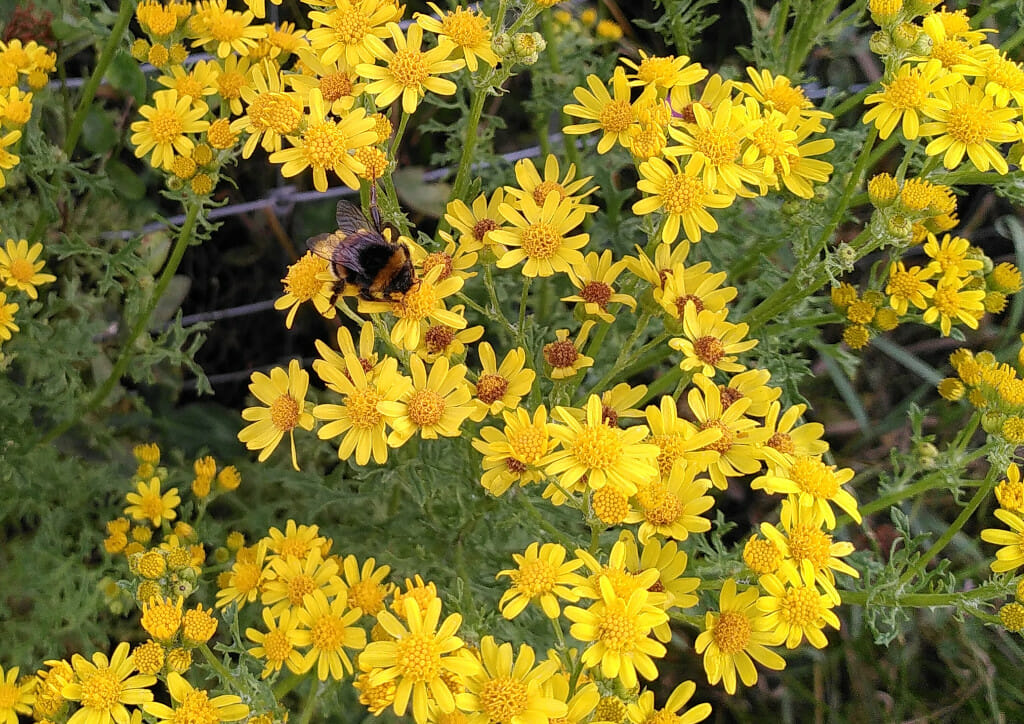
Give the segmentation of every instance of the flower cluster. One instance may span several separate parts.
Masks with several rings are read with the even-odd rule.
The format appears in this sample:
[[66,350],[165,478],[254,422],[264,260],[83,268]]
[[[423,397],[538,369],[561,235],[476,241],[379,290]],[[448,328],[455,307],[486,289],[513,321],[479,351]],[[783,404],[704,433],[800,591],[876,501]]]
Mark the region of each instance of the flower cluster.
[[938,386],[939,395],[950,401],[965,399],[982,414],[982,426],[988,434],[1015,447],[1024,445],[1024,381],[1017,370],[1024,368],[1024,350],[1019,355],[1016,369],[1009,364],[1001,362],[990,352],[983,351],[976,354],[965,348],[961,348],[950,354],[950,363],[957,376],[943,379]]
[[[1024,106],[1024,70],[994,46],[983,42],[986,32],[972,29],[964,10],[927,12],[917,26],[912,6],[902,3],[883,3],[873,7],[873,18],[883,28],[873,37],[873,46],[887,63],[881,91],[868,95],[864,102],[871,106],[861,120],[874,126],[882,140],[896,131],[906,140],[930,139],[924,149],[926,160],[917,176],[908,176],[905,166],[894,176],[883,172],[868,182],[868,195],[875,209],[871,224],[872,234],[894,246],[887,276],[861,294],[846,284],[833,289],[832,302],[849,323],[842,338],[853,350],[864,347],[874,333],[890,331],[903,322],[913,320],[936,325],[946,337],[955,324],[975,329],[985,313],[1000,313],[1006,306],[1007,296],[1020,290],[1020,272],[1011,264],[995,264],[967,239],[947,233],[958,225],[955,195],[950,187],[930,181],[927,177],[940,161],[946,169],[958,169],[968,160],[976,171],[1007,174],[1010,160],[1020,156],[1008,145],[1024,140],[1024,123],[1020,120]],[[920,243],[929,260],[925,265],[911,265],[899,258]]]
[[45,88],[51,75],[56,69],[57,54],[34,40],[24,42],[16,37],[6,41],[0,41],[0,190],[7,185],[6,174],[18,165],[20,158],[17,154],[24,128],[31,118],[33,109],[33,95]]

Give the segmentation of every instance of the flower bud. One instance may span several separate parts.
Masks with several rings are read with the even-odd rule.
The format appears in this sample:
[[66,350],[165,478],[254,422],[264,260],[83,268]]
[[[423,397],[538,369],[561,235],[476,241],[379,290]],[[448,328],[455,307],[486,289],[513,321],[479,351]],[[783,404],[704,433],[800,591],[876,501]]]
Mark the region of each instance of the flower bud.
[[884,57],[890,55],[893,51],[894,47],[891,39],[888,33],[880,30],[873,33],[869,41],[869,47],[872,53]]

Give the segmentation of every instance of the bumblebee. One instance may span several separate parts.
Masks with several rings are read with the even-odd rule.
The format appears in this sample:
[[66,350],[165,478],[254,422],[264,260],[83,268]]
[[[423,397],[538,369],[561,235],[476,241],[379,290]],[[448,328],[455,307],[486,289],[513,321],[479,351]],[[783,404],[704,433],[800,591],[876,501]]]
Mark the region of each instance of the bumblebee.
[[408,247],[398,239],[398,231],[393,227],[385,228],[374,204],[372,223],[359,207],[342,199],[337,205],[336,214],[337,231],[312,236],[307,242],[308,250],[330,262],[340,283],[349,283],[357,287],[362,298],[374,301],[392,301],[395,295],[405,294],[415,283],[416,277]]

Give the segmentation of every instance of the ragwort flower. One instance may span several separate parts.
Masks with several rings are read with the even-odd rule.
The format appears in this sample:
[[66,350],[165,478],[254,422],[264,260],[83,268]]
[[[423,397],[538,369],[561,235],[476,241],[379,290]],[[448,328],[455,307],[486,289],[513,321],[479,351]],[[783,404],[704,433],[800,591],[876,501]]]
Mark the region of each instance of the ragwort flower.
[[498,57],[492,50],[490,23],[489,18],[475,9],[458,7],[448,12],[443,11],[433,2],[426,3],[437,17],[419,13],[414,14],[415,21],[425,30],[437,34],[454,45],[465,60],[466,65],[471,72],[476,72],[478,68],[477,58],[493,68],[499,63]]
[[360,184],[356,174],[365,168],[350,151],[376,143],[375,123],[362,108],[355,108],[339,121],[327,116],[323,96],[319,89],[314,89],[310,92],[308,113],[305,126],[298,136],[287,136],[292,148],[275,151],[270,157],[270,162],[282,164],[281,172],[284,177],[289,178],[298,174],[308,168],[312,169],[315,189],[322,192],[328,189],[327,171],[333,171],[349,188],[358,189]]
[[493,636],[485,636],[481,641],[479,650],[481,670],[465,678],[466,691],[459,694],[457,700],[458,707],[467,712],[467,724],[490,724],[494,722],[513,724],[530,724],[560,718],[568,712],[566,703],[550,697],[546,693],[544,685],[558,670],[558,661],[547,659],[534,667],[536,655],[532,648],[525,643],[520,646],[518,655],[514,659],[512,643],[497,643]]
[[567,235],[584,221],[585,211],[556,194],[548,194],[540,205],[529,195],[520,200],[520,211],[506,203],[499,208],[511,228],[490,230],[489,237],[493,242],[513,248],[501,255],[496,263],[499,268],[509,268],[525,260],[522,273],[526,277],[548,277],[557,272],[568,272],[572,267],[583,263],[583,254],[579,251],[588,241],[590,236],[586,233]]
[[16,242],[12,239],[7,239],[4,248],[0,248],[0,281],[4,282],[6,286],[15,288],[26,293],[29,298],[35,299],[39,296],[36,287],[55,281],[56,277],[52,274],[41,272],[46,262],[38,260],[43,248],[43,244],[38,242],[29,247],[27,240],[21,239]]
[[412,356],[409,363],[412,376],[412,386],[397,401],[380,401],[376,409],[391,419],[392,430],[387,441],[390,446],[397,447],[402,445],[418,432],[423,439],[459,436],[461,425],[473,410],[469,403],[471,395],[465,376],[467,370],[464,365],[451,366],[446,358],[441,357],[430,368],[429,375],[423,362],[418,356]]
[[195,146],[194,142],[184,134],[207,131],[210,123],[203,118],[208,112],[207,105],[188,96],[180,96],[176,90],[162,90],[153,92],[154,106],[143,105],[139,111],[144,120],[131,123],[131,143],[136,146],[135,155],[141,159],[152,151],[150,162],[153,167],[172,171],[175,155],[186,156],[191,154]]
[[996,149],[997,145],[1018,140],[1012,122],[1019,113],[1018,109],[998,106],[994,97],[986,94],[981,84],[959,83],[938,92],[943,105],[927,113],[934,120],[921,125],[920,132],[922,136],[937,136],[925,147],[925,153],[930,156],[942,154],[944,168],[951,169],[959,166],[965,153],[979,171],[985,172],[992,168],[1000,174],[1008,173],[1007,159]]
[[483,667],[476,658],[453,655],[465,646],[456,634],[462,622],[461,614],[451,614],[438,626],[442,605],[440,598],[433,598],[422,612],[415,599],[409,598],[405,604],[407,626],[391,613],[383,610],[378,616],[378,622],[392,640],[370,642],[360,655],[360,664],[373,668],[368,684],[375,687],[388,682],[395,682],[393,709],[397,715],[404,716],[411,701],[413,717],[418,724],[426,724],[428,701],[432,698],[445,714],[455,710],[455,698],[448,682],[453,674],[466,677],[480,673]]
[[694,645],[695,652],[703,655],[703,664],[710,684],[715,685],[721,680],[727,693],[735,694],[737,675],[746,686],[751,686],[757,682],[757,670],[754,665],[754,661],[772,670],[782,670],[785,666],[785,660],[766,646],[773,644],[770,624],[763,614],[758,611],[759,592],[757,587],[750,587],[738,594],[735,579],[728,578],[722,586],[718,613],[710,611],[705,614],[705,629],[697,638]]
[[109,658],[103,653],[94,653],[91,662],[78,654],[73,655],[71,663],[75,673],[75,679],[64,685],[61,694],[67,700],[79,702],[80,708],[68,719],[68,724],[127,724],[130,716],[126,705],[135,706],[153,701],[153,694],[149,688],[156,682],[156,676],[141,674],[132,675],[135,670],[134,659],[129,653],[130,644],[122,641]]
[[611,95],[603,81],[596,75],[588,75],[587,80],[587,88],[578,87],[574,89],[573,94],[578,103],[565,105],[562,110],[565,114],[583,119],[588,122],[568,125],[562,130],[568,134],[582,134],[600,130],[603,134],[597,146],[598,153],[603,154],[610,150],[616,142],[626,148],[630,146],[630,130],[638,124],[637,110],[630,100],[630,88],[624,69],[618,66],[615,70],[611,83],[612,89]]
[[678,237],[681,224],[688,241],[699,242],[703,231],[713,232],[718,230],[718,224],[706,209],[728,207],[733,201],[733,195],[719,194],[707,185],[698,175],[674,168],[660,158],[653,158],[640,164],[639,171],[641,178],[637,185],[638,189],[650,195],[634,203],[632,211],[639,216],[661,210],[665,217],[661,237],[663,242],[672,244]]
[[986,542],[1002,546],[996,553],[996,559],[990,565],[993,572],[999,572],[1014,571],[1024,563],[1024,520],[1021,516],[1004,509],[996,509],[993,514],[1010,529],[987,528],[981,532],[981,539]]
[[31,715],[33,710],[32,706],[36,698],[35,692],[37,683],[35,677],[29,677],[25,683],[18,683],[19,667],[13,667],[5,673],[3,667],[0,667],[0,723],[5,724],[18,724],[18,715]]
[[581,423],[564,407],[556,407],[554,413],[565,425],[552,427],[552,435],[559,440],[563,448],[549,455],[546,470],[549,474],[558,476],[564,488],[572,486],[587,475],[587,486],[596,491],[609,483],[628,495],[634,494],[639,486],[645,484],[659,473],[656,464],[659,447],[642,441],[648,436],[648,428],[640,424],[623,430],[608,426],[603,419],[603,407],[599,395],[591,395],[586,406],[586,419]]
[[519,406],[520,400],[529,393],[536,376],[534,371],[525,367],[526,353],[521,347],[510,350],[498,366],[492,346],[487,342],[481,342],[477,348],[482,368],[475,384],[472,412],[469,419],[479,422],[489,415],[496,415],[506,409],[514,409]]
[[531,417],[526,409],[503,410],[502,415],[505,421],[504,431],[490,425],[480,430],[480,438],[472,440],[473,447],[483,455],[482,465],[484,472],[480,482],[492,495],[499,496],[506,492],[516,481],[521,486],[544,479],[542,468],[547,456],[557,444],[557,440],[551,437],[546,408],[541,404]]
[[245,444],[249,450],[260,450],[258,460],[263,463],[276,448],[286,433],[290,439],[293,468],[299,470],[294,440],[294,429],[298,427],[310,431],[314,424],[313,415],[308,411],[305,399],[309,381],[309,374],[300,368],[298,361],[293,359],[290,363],[287,371],[278,367],[273,368],[269,377],[261,372],[254,372],[249,389],[251,394],[268,407],[249,407],[242,411],[242,418],[252,423],[238,433],[238,439]]
[[495,577],[508,576],[511,585],[503,594],[498,604],[502,614],[508,620],[514,619],[531,603],[538,604],[549,619],[556,619],[560,614],[559,599],[575,603],[579,598],[572,588],[582,584],[583,578],[573,572],[584,564],[581,560],[575,559],[565,562],[566,551],[563,546],[553,543],[546,543],[542,546],[537,542],[532,542],[522,554],[514,553],[513,558],[518,568],[501,570]]
[[362,63],[355,67],[360,76],[373,80],[366,86],[366,92],[374,95],[377,107],[386,107],[401,96],[403,113],[412,114],[427,91],[442,95],[453,95],[457,87],[454,82],[436,76],[458,70],[465,65],[464,59],[449,60],[454,45],[444,43],[426,52],[421,50],[423,27],[415,23],[409,26],[407,36],[403,34],[397,23],[389,23],[388,29],[397,48],[393,52],[384,45],[384,53],[376,50],[375,54],[385,63],[384,67],[368,63]]
[[330,600],[321,588],[305,595],[303,607],[296,612],[300,626],[296,643],[301,647],[310,646],[310,650],[303,656],[303,669],[309,671],[316,663],[318,680],[325,681],[329,678],[340,680],[353,672],[353,665],[345,649],[362,650],[366,645],[366,631],[355,625],[363,613],[357,608],[349,608],[345,589],[339,590]]
[[226,694],[211,698],[206,690],[193,688],[179,673],[171,671],[167,677],[167,686],[174,707],[158,702],[148,702],[143,705],[145,712],[157,718],[159,724],[176,724],[187,721],[208,724],[238,721],[249,716],[249,708],[238,695]]
[[129,504],[124,510],[125,514],[136,520],[148,520],[154,528],[159,527],[164,520],[171,521],[178,517],[175,508],[181,501],[177,488],[172,488],[161,494],[161,479],[155,476],[148,481],[137,481],[136,486],[137,492],[126,493],[126,499]]

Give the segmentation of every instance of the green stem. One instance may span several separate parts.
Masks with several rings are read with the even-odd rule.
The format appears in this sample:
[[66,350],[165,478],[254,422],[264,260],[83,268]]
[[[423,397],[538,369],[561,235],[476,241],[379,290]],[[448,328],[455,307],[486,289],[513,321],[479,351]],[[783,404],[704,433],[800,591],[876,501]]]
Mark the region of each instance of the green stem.
[[999,44],[1000,51],[1009,55],[1013,49],[1014,49],[1024,41],[1024,27],[1021,27],[1009,38],[1004,42]]
[[209,665],[217,674],[219,679],[224,683],[230,684],[235,690],[241,694],[245,694],[249,693],[250,689],[244,685],[240,680],[230,673],[230,672],[213,653],[207,644],[204,643],[197,647]]
[[923,572],[927,566],[946,546],[961,529],[974,512],[991,492],[998,480],[1000,471],[997,467],[992,466],[989,471],[984,482],[955,520],[924,555],[900,577],[899,583],[904,586]]
[[299,717],[297,720],[298,724],[307,724],[311,721],[320,699],[318,688],[322,684],[316,679],[311,679],[310,684],[310,691]]
[[396,159],[396,154],[402,139],[405,133],[410,115],[403,110],[398,129],[392,141],[390,148],[389,155],[391,159]]
[[830,111],[835,118],[839,119],[853,108],[861,104],[866,97],[871,93],[876,92],[880,86],[877,82],[865,86],[865,88],[841,102],[836,107]]
[[135,0],[127,0],[120,4],[118,15],[97,61],[97,65],[85,85],[66,137],[63,148],[65,156],[70,157],[76,146],[84,126],[85,119],[100,84],[134,15],[136,4]]
[[469,182],[471,168],[478,136],[478,129],[484,105],[487,95],[487,87],[474,87],[467,123],[462,152],[453,188],[451,199],[464,199]]
[[[998,595],[991,587],[985,586],[968,591],[949,593],[917,593],[887,596],[875,592],[859,591],[841,591],[840,594],[843,604],[881,606],[918,607],[951,606],[967,600],[990,599]],[[1007,583],[1007,588],[1012,590],[1012,586]]]
[[517,341],[519,346],[525,348],[525,325],[526,309],[529,296],[529,292],[532,281],[532,277],[524,277],[519,308],[517,331]]
[[154,310],[167,289],[178,268],[187,248],[192,241],[195,227],[203,206],[202,199],[194,199],[187,204],[187,213],[174,247],[161,275],[149,299],[123,344],[121,354],[110,374],[100,387],[82,408],[52,429],[41,439],[40,444],[48,444],[69,429],[86,414],[98,407],[106,398],[125,373],[134,356],[133,351],[135,342],[148,327]]
[[550,619],[555,636],[558,644],[557,649],[559,652],[564,651],[566,647],[565,640],[560,621],[560,616],[553,619]]

